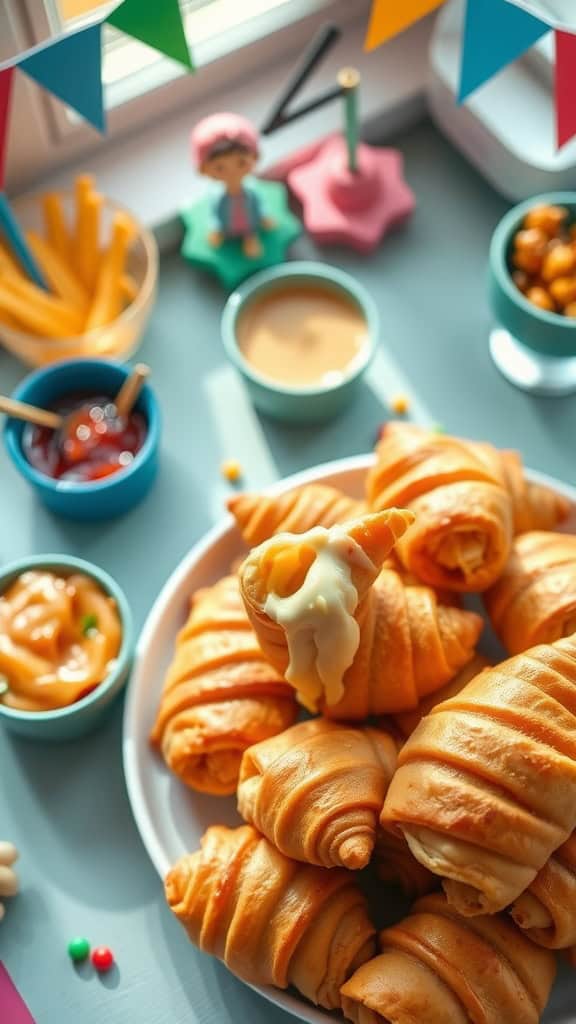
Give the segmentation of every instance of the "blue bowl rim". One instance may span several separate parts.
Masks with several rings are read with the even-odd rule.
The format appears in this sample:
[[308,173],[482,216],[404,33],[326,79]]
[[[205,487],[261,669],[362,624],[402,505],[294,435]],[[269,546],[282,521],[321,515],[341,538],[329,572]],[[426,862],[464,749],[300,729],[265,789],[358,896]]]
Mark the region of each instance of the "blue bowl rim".
[[498,285],[505,293],[520,309],[544,323],[562,331],[573,331],[576,326],[576,319],[543,310],[529,302],[513,282],[506,256],[511,237],[514,231],[518,229],[525,214],[536,206],[543,205],[561,205],[570,207],[572,212],[576,215],[576,191],[560,191],[540,194],[513,206],[501,219],[494,230],[490,245],[490,264]]
[[[141,393],[148,401],[146,438],[142,447],[130,465],[118,473],[99,481],[78,482],[56,480],[42,473],[30,464],[23,453],[21,445],[15,434],[17,421],[12,417],[7,417],[3,432],[5,446],[13,463],[21,474],[35,486],[51,493],[63,496],[74,496],[106,492],[120,487],[139,469],[142,464],[155,454],[159,445],[161,416],[158,400],[152,387],[146,382]],[[54,363],[47,367],[43,367],[26,376],[14,390],[11,397],[20,401],[29,401],[28,390],[46,378],[73,367],[89,371],[91,367],[106,367],[120,372],[126,379],[132,367],[114,360],[100,359],[75,359]]]
[[35,569],[58,570],[69,570],[69,574],[80,572],[93,578],[116,603],[122,627],[122,641],[115,666],[108,676],[89,693],[78,701],[64,707],[45,711],[25,711],[7,707],[0,701],[0,716],[15,721],[30,723],[32,722],[47,723],[68,719],[89,710],[117,685],[123,674],[127,678],[134,652],[134,635],[132,615],[127,598],[117,582],[104,570],[92,563],[74,556],[56,553],[23,557],[0,568],[0,596],[14,580],[25,572]]
[[[298,398],[320,396],[336,392],[360,376],[365,371],[375,355],[380,331],[380,320],[376,305],[367,290],[348,273],[321,261],[290,261],[254,274],[233,291],[226,301],[221,319],[221,334],[225,350],[230,359],[243,375],[271,393]],[[257,293],[291,278],[315,278],[335,287],[348,294],[362,311],[366,319],[368,330],[368,338],[363,356],[354,362],[351,372],[333,384],[300,386],[283,385],[268,378],[255,371],[243,356],[237,343],[235,327],[239,315],[245,303],[255,297]]]

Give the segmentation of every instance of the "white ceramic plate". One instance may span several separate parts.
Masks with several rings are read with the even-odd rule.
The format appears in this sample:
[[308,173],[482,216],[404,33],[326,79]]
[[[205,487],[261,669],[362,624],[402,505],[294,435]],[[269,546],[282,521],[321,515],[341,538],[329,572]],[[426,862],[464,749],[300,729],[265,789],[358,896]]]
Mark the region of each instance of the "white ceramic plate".
[[[149,749],[148,738],[156,714],[166,670],[173,655],[176,637],[188,614],[190,596],[197,588],[215,582],[229,571],[230,563],[246,550],[231,516],[227,516],[192,549],[164,586],[150,613],[139,641],[134,670],[126,701],[123,744],[124,767],[129,797],[137,826],[146,849],[161,878],[178,858],[199,846],[200,838],[209,825],[218,823],[232,826],[240,824],[234,798],[211,797],[191,792],[169,773],[161,760]],[[269,493],[280,493],[305,483],[320,481],[338,486],[353,497],[362,497],[365,474],[373,459],[371,454],[331,462],[285,479],[269,489]],[[272,1002],[310,1024],[332,1024],[340,1018],[315,1008],[296,996],[273,988],[259,988],[259,992]],[[547,484],[567,495],[576,507],[576,490],[529,470],[530,479]]]

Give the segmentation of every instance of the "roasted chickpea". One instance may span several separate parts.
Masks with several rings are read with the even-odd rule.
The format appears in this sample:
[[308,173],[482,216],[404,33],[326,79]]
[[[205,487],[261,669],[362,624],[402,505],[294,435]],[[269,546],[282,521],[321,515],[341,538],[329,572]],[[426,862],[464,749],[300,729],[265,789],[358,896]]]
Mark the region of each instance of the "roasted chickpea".
[[576,318],[576,302],[572,302],[567,305],[564,309],[564,315],[568,317]]
[[512,279],[519,290],[524,293],[527,291],[531,284],[531,278],[524,270],[515,270],[512,274]]
[[541,230],[551,238],[560,231],[569,213],[566,207],[547,205],[541,205],[533,208],[524,218],[524,227],[528,229],[532,228],[536,228]]
[[542,265],[542,277],[544,281],[549,282],[559,277],[565,277],[570,275],[576,267],[576,253],[570,245],[563,244],[551,249],[546,253]]
[[519,250],[537,251],[543,253],[549,241],[548,236],[542,230],[535,228],[517,231],[514,240],[514,247]]
[[559,277],[552,281],[549,286],[549,291],[556,304],[563,308],[576,300],[576,277]]
[[526,292],[526,298],[535,306],[543,310],[552,312],[555,311],[555,305],[553,300],[548,291],[544,288],[540,286],[533,286]]
[[529,250],[515,249],[512,254],[512,264],[516,269],[521,270],[530,275],[536,275],[540,273],[543,261],[543,254]]

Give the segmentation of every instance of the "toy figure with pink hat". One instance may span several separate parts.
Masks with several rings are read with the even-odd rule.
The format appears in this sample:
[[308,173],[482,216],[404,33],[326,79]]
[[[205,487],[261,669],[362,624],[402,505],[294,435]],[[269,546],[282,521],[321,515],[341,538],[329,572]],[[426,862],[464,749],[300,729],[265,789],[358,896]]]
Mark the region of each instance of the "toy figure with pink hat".
[[244,255],[250,258],[261,256],[262,248],[258,235],[259,230],[271,230],[274,226],[274,221],[264,215],[261,202],[257,192],[245,184],[246,177],[252,173],[259,157],[259,142],[257,133],[253,126],[246,118],[234,113],[222,113],[208,116],[196,126],[191,139],[193,158],[199,171],[206,176],[223,183],[226,189],[216,204],[215,213],[218,227],[210,236],[211,245],[220,246],[226,238],[241,238]]
[[278,182],[262,181],[251,177],[259,158],[259,135],[254,126],[243,116],[233,113],[216,113],[203,119],[193,130],[191,140],[192,160],[201,174],[222,184],[223,190],[215,200],[213,195],[204,196],[183,214],[186,233],[182,251],[184,256],[195,265],[215,272],[225,286],[232,288],[255,271],[284,261],[287,248],[300,234],[301,228],[298,220],[288,208],[286,187]]

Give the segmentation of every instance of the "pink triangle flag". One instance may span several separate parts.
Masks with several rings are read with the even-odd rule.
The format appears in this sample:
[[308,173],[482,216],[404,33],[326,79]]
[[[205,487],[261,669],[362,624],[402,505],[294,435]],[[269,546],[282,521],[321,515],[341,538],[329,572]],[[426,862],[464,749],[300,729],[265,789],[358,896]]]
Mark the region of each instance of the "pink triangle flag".
[[34,1019],[17,990],[1,960],[0,963],[0,1020],[6,1024],[35,1024]]
[[0,73],[0,190],[4,189],[4,183],[7,149],[7,141],[9,122],[9,117],[14,68],[10,67]]
[[576,135],[576,35],[568,32],[556,30],[555,34],[556,54],[555,81],[555,94],[557,137],[557,145],[560,149]]

